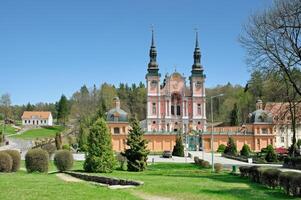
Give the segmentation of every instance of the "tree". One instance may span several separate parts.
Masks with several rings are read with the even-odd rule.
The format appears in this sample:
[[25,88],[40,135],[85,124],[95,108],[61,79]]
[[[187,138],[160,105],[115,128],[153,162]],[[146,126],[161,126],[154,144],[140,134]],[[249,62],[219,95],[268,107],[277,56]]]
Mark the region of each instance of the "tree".
[[131,129],[129,132],[126,143],[128,147],[122,155],[126,157],[128,161],[128,171],[142,171],[146,168],[147,164],[147,157],[149,153],[149,150],[147,150],[147,142],[148,141],[143,138],[144,133],[140,126],[139,121],[135,119],[131,121]]
[[109,131],[106,123],[104,119],[102,118],[98,118],[89,129],[88,141],[86,154],[86,158],[84,163],[84,167],[85,171],[90,172],[98,172],[105,173],[112,172],[116,164],[116,159],[115,161],[114,153],[112,147],[112,142],[111,135]]
[[226,148],[224,152],[225,154],[232,155],[237,155],[237,148],[235,143],[232,137],[229,137],[228,140]]
[[300,50],[301,42],[300,38],[301,22],[300,18],[301,16],[301,1],[297,0],[280,0],[274,1],[274,5],[258,14],[254,15],[250,18],[249,24],[246,25],[244,33],[240,38],[240,42],[247,49],[248,62],[254,69],[267,72],[276,71],[286,76],[292,87],[299,96],[301,96],[300,80],[294,78],[292,75],[294,67],[300,69],[301,63],[301,57]]
[[248,157],[249,156],[251,151],[249,146],[246,144],[244,144],[240,152],[241,157],[242,156],[244,156]]
[[175,156],[184,157],[184,147],[182,137],[179,133],[176,138],[176,143],[173,149],[172,155]]
[[266,149],[266,153],[267,153],[265,157],[265,160],[268,162],[273,162],[277,161],[277,156],[274,149],[272,145],[268,145]]
[[57,113],[58,113],[57,116],[58,121],[64,125],[66,124],[68,117],[69,112],[68,101],[65,95],[62,95],[60,99],[58,104]]
[[295,108],[300,101],[301,93],[301,81],[299,76],[296,76],[296,72],[300,71],[301,63],[301,55],[300,51],[301,45],[300,35],[301,31],[301,11],[301,1],[297,0],[279,0],[274,2],[274,6],[258,14],[252,16],[249,23],[245,29],[245,33],[240,37],[242,45],[246,48],[249,63],[253,68],[267,74],[276,73],[281,77],[281,81],[285,86],[285,90],[288,97],[286,99],[289,103],[288,111],[289,111],[291,118],[291,126],[293,133],[293,138],[292,145],[290,148],[290,154],[294,157],[296,146],[295,128],[296,126],[296,112]]
[[5,120],[6,119],[10,117],[11,113],[11,101],[10,96],[7,92],[6,94],[3,94],[0,99],[0,107],[4,115]]
[[238,116],[238,110],[237,103],[235,103],[232,110],[230,114],[230,125],[233,126],[237,126],[239,125]]
[[62,149],[62,138],[61,133],[56,133],[55,140],[56,149],[58,150]]

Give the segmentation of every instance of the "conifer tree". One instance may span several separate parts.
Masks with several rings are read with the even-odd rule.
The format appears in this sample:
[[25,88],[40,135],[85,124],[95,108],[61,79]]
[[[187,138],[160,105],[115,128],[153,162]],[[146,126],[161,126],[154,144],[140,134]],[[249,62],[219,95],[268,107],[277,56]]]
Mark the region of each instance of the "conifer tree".
[[100,172],[105,173],[112,172],[116,164],[116,160],[115,159],[113,150],[112,145],[111,135],[109,131],[106,123],[104,119],[102,118],[98,118],[93,124],[90,128],[89,130],[87,149],[86,155],[86,159],[84,163],[84,167],[85,171],[90,172]]
[[232,137],[229,137],[227,145],[225,150],[224,153],[230,155],[237,155],[237,148],[235,143]]
[[233,109],[232,110],[230,114],[230,125],[233,126],[237,126],[239,125],[238,114],[238,110],[237,103],[234,103]]
[[129,132],[127,139],[127,144],[129,148],[125,150],[125,152],[121,154],[126,157],[128,162],[128,171],[142,171],[146,168],[147,164],[147,157],[149,153],[149,150],[147,150],[147,142],[148,141],[143,138],[144,133],[139,124],[138,120],[134,119],[131,123],[131,129]]
[[184,147],[182,137],[179,133],[176,138],[176,143],[173,149],[172,155],[175,156],[184,157]]
[[62,95],[58,103],[57,113],[58,111],[57,117],[58,121],[62,123],[64,125],[66,124],[69,112],[68,103],[68,101],[65,95]]

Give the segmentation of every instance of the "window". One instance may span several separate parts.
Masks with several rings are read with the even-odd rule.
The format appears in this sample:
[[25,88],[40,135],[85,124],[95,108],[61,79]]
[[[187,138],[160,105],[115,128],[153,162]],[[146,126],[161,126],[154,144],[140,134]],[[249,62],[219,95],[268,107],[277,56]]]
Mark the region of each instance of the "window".
[[201,115],[201,104],[197,104],[197,114],[200,115]]
[[284,137],[281,137],[281,143],[284,143]]
[[270,139],[270,143],[272,146],[273,142],[273,139]]
[[177,106],[177,116],[180,116],[181,114],[180,106],[178,104]]
[[27,122],[27,120],[25,120],[25,125]]
[[262,128],[262,134],[268,134],[268,132],[267,128]]
[[123,127],[123,133],[125,133],[125,127]]
[[120,134],[120,130],[119,127],[115,127],[114,130],[114,134]]
[[29,119],[28,121],[29,125],[31,122]]
[[155,115],[156,113],[156,103],[153,103],[152,106],[152,114]]
[[257,144],[260,145],[260,139],[257,139]]
[[171,115],[172,115],[176,114],[174,112],[174,105],[172,105],[171,108]]
[[202,122],[198,121],[198,125],[202,124],[200,123]]
[[156,121],[153,121],[153,124],[156,124]]
[[46,120],[44,120],[45,125],[46,124]]

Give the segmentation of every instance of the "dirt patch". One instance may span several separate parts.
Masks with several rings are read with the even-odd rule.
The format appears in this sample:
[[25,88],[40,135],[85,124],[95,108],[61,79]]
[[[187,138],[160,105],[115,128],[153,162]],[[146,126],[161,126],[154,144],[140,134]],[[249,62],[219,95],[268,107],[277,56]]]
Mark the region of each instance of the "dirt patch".
[[133,191],[132,194],[138,197],[143,199],[144,200],[175,200],[174,198],[166,197],[159,196],[155,195],[147,194],[140,191]]
[[83,182],[83,180],[79,179],[63,173],[57,173],[56,176],[62,180],[63,180],[67,182]]

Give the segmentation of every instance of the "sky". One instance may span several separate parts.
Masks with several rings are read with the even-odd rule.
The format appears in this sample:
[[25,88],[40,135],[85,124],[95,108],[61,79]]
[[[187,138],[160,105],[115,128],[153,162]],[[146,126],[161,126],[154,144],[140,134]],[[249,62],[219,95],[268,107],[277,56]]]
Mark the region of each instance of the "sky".
[[94,84],[99,87],[103,81],[112,84],[145,82],[145,76],[149,59],[149,51],[151,39],[151,28],[153,24],[155,35],[155,41],[158,53],[157,60],[162,75],[176,71],[184,74],[188,80],[193,62],[193,53],[195,42],[195,28],[198,29],[202,56],[201,60],[206,78],[205,87],[213,87],[219,84],[231,83],[244,85],[249,78],[250,73],[245,61],[245,51],[238,41],[238,37],[243,31],[243,25],[247,23],[249,16],[271,5],[271,0],[154,0],[150,1],[136,0],[112,0],[108,1],[90,0],[12,0],[6,1],[0,0],[0,94],[9,93],[13,104],[20,104],[44,102],[56,102],[64,93],[68,98],[84,84],[91,88]]

